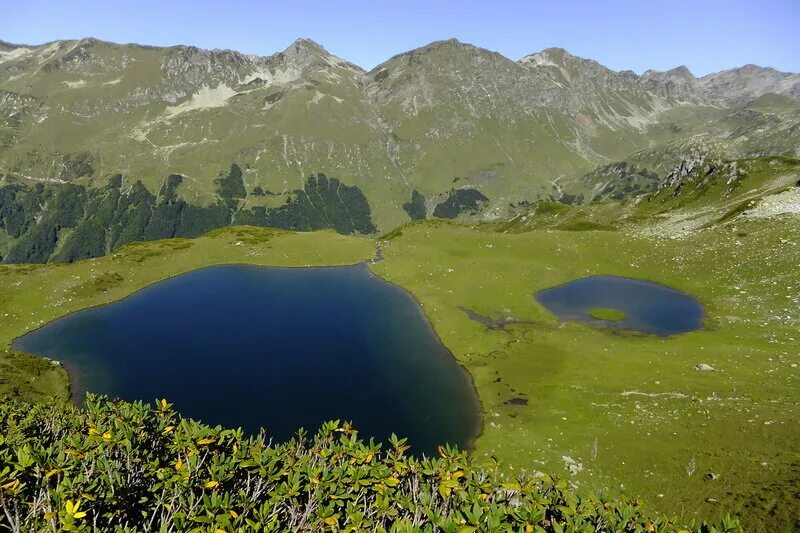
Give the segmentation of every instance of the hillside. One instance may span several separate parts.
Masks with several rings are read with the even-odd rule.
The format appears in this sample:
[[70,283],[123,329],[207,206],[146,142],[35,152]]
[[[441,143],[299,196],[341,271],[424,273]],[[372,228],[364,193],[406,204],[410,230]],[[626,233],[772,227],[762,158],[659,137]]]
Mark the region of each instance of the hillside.
[[426,530],[467,532],[524,530],[545,532],[613,530],[622,531],[676,531],[741,532],[738,521],[726,517],[717,524],[682,524],[678,519],[646,511],[637,501],[610,501],[600,497],[575,495],[566,482],[547,475],[508,477],[501,474],[495,461],[482,464],[462,452],[443,447],[438,458],[418,459],[408,455],[405,439],[394,438],[386,448],[359,440],[357,432],[346,423],[331,422],[311,437],[301,434],[285,444],[271,444],[264,435],[244,437],[240,430],[213,428],[180,417],[164,399],[152,406],[91,398],[86,411],[57,405],[4,404],[0,410],[0,463],[13,466],[2,471],[0,491],[1,527],[16,531],[88,531],[117,529],[199,531],[405,531]]
[[[796,344],[798,324],[797,237],[800,226],[800,161],[789,157],[725,160],[674,179],[660,189],[633,199],[574,205],[537,201],[511,220],[479,224],[432,220],[412,222],[376,239],[324,231],[298,233],[250,227],[221,228],[195,239],[175,239],[129,244],[104,257],[67,264],[0,266],[0,314],[5,322],[0,334],[0,394],[33,401],[69,395],[64,367],[9,348],[15,338],[68,313],[118,300],[161,280],[205,266],[236,263],[282,266],[340,265],[367,262],[372,272],[414,294],[443,344],[470,373],[484,413],[484,426],[472,452],[476,459],[498,458],[505,474],[560,473],[583,496],[592,490],[616,499],[622,494],[643,499],[654,511],[679,515],[681,523],[734,515],[748,531],[796,530],[798,378]],[[537,291],[597,273],[657,281],[697,297],[708,317],[702,330],[664,338],[617,332],[559,320],[533,300]]]
[[[24,46],[0,41],[0,530],[799,531],[800,441],[800,75],[754,64],[697,77],[683,65],[667,71],[621,72],[553,47],[515,59],[453,39],[434,42],[387,59],[368,71],[303,38],[270,57],[187,46],[143,47],[88,38]],[[298,357],[296,338],[307,333],[321,340],[321,356],[344,368],[329,345],[341,331],[386,363],[386,344],[400,347],[364,316],[395,323],[401,336],[435,340],[438,355],[463,377],[475,415],[464,452],[443,448],[438,457],[409,457],[405,441],[364,442],[344,420],[327,423],[315,434],[270,442],[277,433],[211,428],[176,413],[165,399],[152,406],[90,396],[85,410],[68,405],[81,391],[81,370],[105,377],[98,360],[74,348],[85,359],[79,370],[65,354],[40,351],[17,341],[54,320],[134,296],[145,298],[156,283],[215,265],[284,267],[354,266],[365,279],[390,283],[409,302],[408,315],[379,299],[367,312],[310,304],[291,315],[275,294],[275,312],[262,304],[273,295],[208,283],[231,298],[193,305],[196,285],[163,298],[183,304],[170,313],[154,299],[146,310],[154,324],[128,319],[133,337],[152,347],[184,342],[187,362],[153,349],[146,364],[138,347],[129,357],[166,376],[163,356],[197,396],[218,407],[226,387],[268,389],[251,362],[235,363],[227,335],[249,338],[237,352],[274,361],[269,342],[286,349],[302,378],[281,378],[293,403],[304,387],[333,404],[324,387],[353,392],[358,406],[374,406],[347,372],[319,371],[318,386],[304,372],[324,368]],[[637,311],[606,301],[586,309],[586,320],[552,310],[539,296],[586,278],[628,278],[691,302],[693,327],[663,333],[625,325]],[[370,386],[392,403],[433,374],[350,361]],[[197,388],[200,329],[221,337],[224,348],[208,351],[212,384]],[[440,406],[449,422],[459,425],[446,403],[424,396],[401,416],[436,426],[418,406]],[[150,309],[185,319],[186,342]],[[422,348],[398,348],[396,360],[431,359]],[[644,299],[666,322],[681,313]],[[340,281],[324,282],[346,304],[347,291]],[[256,426],[263,425],[260,408],[275,401],[253,401]],[[142,331],[158,330],[168,342],[148,340]],[[414,334],[406,318],[413,315],[424,333]],[[131,366],[113,377],[134,382]],[[200,322],[195,311],[201,307],[215,311]],[[241,316],[258,315],[264,321],[246,325]],[[111,338],[107,323],[87,317]],[[429,380],[449,398],[443,379]],[[282,327],[276,316],[297,325],[297,331]]]
[[800,76],[751,65],[698,78],[682,67],[668,72],[616,72],[560,49],[547,49],[513,62],[499,54],[454,40],[438,42],[391,58],[369,72],[332,55],[314,41],[300,39],[279,54],[263,57],[183,46],[159,48],[82,39],[35,46],[0,44],[0,256],[4,262],[68,261],[101,255],[132,241],[199,234],[228,224],[249,224],[301,230],[332,228],[344,233],[381,233],[413,219],[429,217],[492,220],[514,215],[519,204],[553,197],[590,201],[632,191],[618,190],[619,164],[635,165],[639,190],[648,190],[685,161],[715,157],[733,158],[757,155],[797,155],[800,144]]

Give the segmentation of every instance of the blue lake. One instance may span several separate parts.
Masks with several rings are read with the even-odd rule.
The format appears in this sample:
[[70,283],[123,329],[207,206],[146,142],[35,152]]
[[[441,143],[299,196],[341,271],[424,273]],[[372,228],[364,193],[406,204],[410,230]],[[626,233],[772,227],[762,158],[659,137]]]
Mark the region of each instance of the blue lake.
[[469,376],[440,342],[414,299],[405,291],[373,275],[365,265],[323,268],[272,268],[235,265],[204,268],[158,283],[117,302],[69,315],[15,340],[14,348],[60,360],[70,372],[74,397],[79,403],[87,391],[133,400],[169,399],[183,414],[213,425],[219,424],[255,432],[263,427],[275,440],[287,440],[301,427],[313,432],[324,420],[351,420],[362,436],[384,441],[392,433],[409,438],[414,454],[433,454],[438,445],[447,443],[467,447],[480,431],[481,418],[479,402]]
[[[541,291],[535,297],[536,301],[562,320],[582,321],[598,327],[614,327],[662,336],[684,333],[699,329],[703,326],[704,310],[699,301],[689,295],[666,286],[637,279],[613,276],[593,276],[579,279],[562,285]],[[600,320],[592,317],[589,311],[599,308],[616,309],[625,313],[624,319],[617,321]]]

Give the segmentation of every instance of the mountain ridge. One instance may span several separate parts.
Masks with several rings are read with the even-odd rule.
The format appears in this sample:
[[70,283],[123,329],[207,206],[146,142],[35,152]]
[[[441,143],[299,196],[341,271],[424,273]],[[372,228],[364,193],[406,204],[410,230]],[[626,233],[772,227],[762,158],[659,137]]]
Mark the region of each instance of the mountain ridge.
[[[122,213],[100,219],[90,206],[105,194],[135,194],[142,214],[187,217],[158,228],[207,228],[197,217],[205,212],[212,220],[300,228],[334,227],[352,231],[367,227],[384,233],[418,216],[443,216],[466,220],[496,220],[514,215],[519,204],[557,196],[589,199],[602,189],[617,192],[603,172],[586,181],[582,175],[646,151],[646,186],[654,186],[684,160],[700,153],[710,156],[800,155],[800,75],[747,66],[698,79],[681,66],[664,73],[617,71],[553,47],[513,61],[499,53],[451,38],[395,55],[369,71],[336,56],[311,39],[300,38],[270,57],[189,46],[154,47],[120,44],[89,38],[53,42],[33,47],[3,43],[0,47],[0,183],[26,189],[5,196],[9,213],[39,213],[22,225],[0,225],[0,257],[61,258],[60,248],[89,218],[102,225],[126,223]],[[44,212],[53,208],[58,197],[76,210],[52,220],[45,234],[25,237],[18,230],[34,231]],[[105,250],[98,227],[92,227],[93,244],[72,249]],[[177,199],[192,207],[159,210],[158,205]],[[122,187],[106,188],[120,174]],[[105,226],[106,235],[117,235],[117,228]],[[58,189],[70,184],[69,195]]]
[[[707,73],[701,76],[696,76],[683,64],[666,70],[646,69],[640,75],[631,69],[614,70],[593,59],[573,54],[563,47],[554,46],[526,54],[517,60],[512,59],[497,51],[453,38],[436,40],[409,50],[395,54],[386,59],[384,63],[399,56],[445,44],[455,44],[488,52],[501,56],[509,61],[522,62],[527,58],[540,54],[557,51],[578,59],[593,62],[617,73],[630,72],[641,78],[648,73],[663,73],[679,70],[687,70],[695,79],[702,79],[737,70],[755,68],[761,70],[771,71],[778,74],[800,75],[800,72],[785,71],[769,66],[763,66],[751,63]],[[208,52],[230,52],[254,58],[269,58],[284,52],[299,44],[313,46],[334,57],[340,57],[331,53],[320,43],[312,38],[306,37],[299,37],[283,49],[270,54],[248,53],[231,48],[210,48],[188,44],[159,45],[145,44],[134,42],[125,43],[88,36],[79,38],[67,39],[57,39],[38,44],[22,43],[15,43],[0,39],[0,47],[13,48],[42,48],[53,44],[70,43],[92,42],[121,47],[128,46],[154,50],[191,49]],[[348,61],[348,62],[367,73],[377,70],[382,63],[369,69]]]

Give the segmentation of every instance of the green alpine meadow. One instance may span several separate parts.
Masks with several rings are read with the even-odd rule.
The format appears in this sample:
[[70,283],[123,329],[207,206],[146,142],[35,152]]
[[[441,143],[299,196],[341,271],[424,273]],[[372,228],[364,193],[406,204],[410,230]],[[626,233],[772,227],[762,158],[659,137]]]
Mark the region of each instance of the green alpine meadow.
[[[238,532],[253,531],[521,532],[525,533],[800,531],[800,75],[750,64],[697,77],[689,69],[617,71],[555,47],[516,59],[451,38],[399,54],[367,70],[304,38],[269,56],[187,46],[157,47],[87,38],[30,45],[0,41],[0,531]],[[314,273],[314,281],[287,281],[292,274]]]

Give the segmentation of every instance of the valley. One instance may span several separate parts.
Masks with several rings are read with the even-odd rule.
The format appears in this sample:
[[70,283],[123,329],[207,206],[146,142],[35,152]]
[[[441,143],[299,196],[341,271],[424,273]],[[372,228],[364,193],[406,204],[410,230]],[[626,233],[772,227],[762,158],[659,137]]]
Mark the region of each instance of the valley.
[[791,531],[800,528],[800,103],[800,74],[749,64],[696,77],[685,65],[667,70],[617,70],[553,47],[515,59],[451,38],[391,56],[367,70],[305,38],[270,56],[188,46],[144,46],[88,38],[31,45],[0,42],[0,453],[0,529],[26,521],[10,511],[24,509],[37,529],[89,531],[89,519],[123,529],[167,524],[176,531],[299,530],[498,531]]
[[[409,291],[417,299],[442,342],[473,378],[484,417],[482,433],[475,443],[475,455],[498,458],[507,472],[558,472],[579,490],[630,494],[644,499],[651,508],[690,519],[735,513],[750,530],[788,527],[794,519],[799,450],[796,445],[799,374],[796,348],[800,286],[796,282],[800,220],[790,213],[761,216],[780,197],[795,190],[799,163],[784,159],[738,162],[752,171],[741,175],[738,184],[710,174],[700,181],[686,180],[676,195],[666,189],[646,200],[553,207],[544,202],[531,207],[531,214],[505,223],[466,224],[439,220],[412,222],[378,239],[341,235],[332,231],[297,233],[248,227],[223,228],[195,239],[175,239],[126,245],[108,256],[69,264],[2,266],[2,285],[9,288],[0,304],[5,350],[13,339],[68,312],[120,299],[154,282],[203,266],[232,263],[289,266],[352,264],[373,259],[378,246],[382,260],[368,263],[373,273]],[[559,320],[534,301],[540,290],[592,275],[614,275],[658,282],[691,295],[701,301],[706,313],[701,330],[662,338]],[[1,360],[5,367],[3,389],[32,398],[67,394],[64,370],[10,350]],[[679,233],[658,232],[665,219],[688,221]],[[489,327],[474,316],[503,321],[503,327]]]

